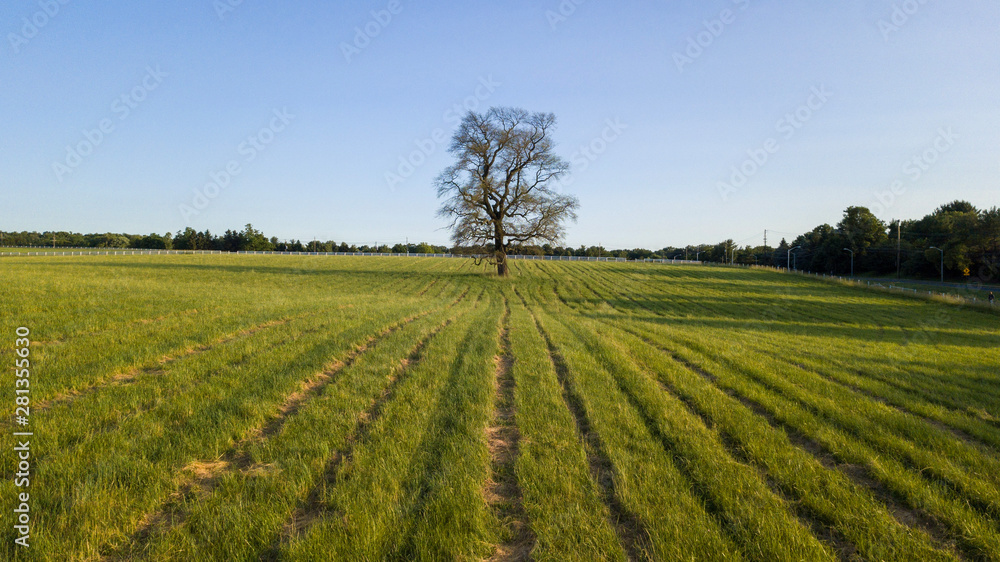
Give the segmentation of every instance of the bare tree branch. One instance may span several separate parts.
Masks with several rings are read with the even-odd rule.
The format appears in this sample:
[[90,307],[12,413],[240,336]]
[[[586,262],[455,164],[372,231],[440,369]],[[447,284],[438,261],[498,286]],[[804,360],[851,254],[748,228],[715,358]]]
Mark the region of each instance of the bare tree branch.
[[500,276],[507,273],[506,255],[512,244],[557,243],[565,233],[563,224],[566,219],[575,220],[579,203],[575,197],[557,193],[548,185],[566,173],[569,165],[554,153],[551,133],[556,121],[552,113],[529,113],[521,108],[492,108],[484,114],[468,112],[454,136],[448,151],[456,157],[456,162],[441,173],[436,180],[437,196],[445,199],[438,212],[439,216],[451,219],[452,238],[457,246],[478,249],[477,264],[485,260],[497,266]]

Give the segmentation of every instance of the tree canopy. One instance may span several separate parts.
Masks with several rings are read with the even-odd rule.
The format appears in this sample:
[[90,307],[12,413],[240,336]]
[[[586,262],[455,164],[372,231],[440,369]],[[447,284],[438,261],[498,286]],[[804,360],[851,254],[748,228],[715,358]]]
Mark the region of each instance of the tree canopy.
[[448,151],[455,156],[456,162],[441,173],[436,180],[438,198],[445,198],[438,215],[451,219],[452,238],[456,246],[470,248],[478,257],[496,265],[499,276],[505,276],[508,270],[506,257],[513,246],[557,242],[564,236],[564,220],[575,220],[579,203],[575,197],[555,192],[552,183],[568,171],[568,164],[554,153],[551,134],[557,120],[552,113],[529,113],[521,108],[492,108],[484,114],[468,111],[454,137]]

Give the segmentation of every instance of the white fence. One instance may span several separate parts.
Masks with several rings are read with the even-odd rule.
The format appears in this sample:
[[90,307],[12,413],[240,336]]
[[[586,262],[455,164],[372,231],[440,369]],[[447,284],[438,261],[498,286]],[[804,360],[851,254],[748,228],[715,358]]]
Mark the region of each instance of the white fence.
[[[471,256],[460,254],[375,253],[351,252],[298,252],[252,251],[228,252],[209,250],[137,250],[128,250],[33,251],[23,252],[0,252],[0,257],[41,256],[74,256],[95,255],[99,256],[118,255],[186,255],[201,254],[276,255],[313,256],[347,256],[392,257],[449,258],[467,258]],[[508,255],[508,259],[515,260],[550,261],[622,262],[632,262],[684,265],[701,265],[702,261],[656,259],[630,260],[626,258],[606,257],[564,256]]]

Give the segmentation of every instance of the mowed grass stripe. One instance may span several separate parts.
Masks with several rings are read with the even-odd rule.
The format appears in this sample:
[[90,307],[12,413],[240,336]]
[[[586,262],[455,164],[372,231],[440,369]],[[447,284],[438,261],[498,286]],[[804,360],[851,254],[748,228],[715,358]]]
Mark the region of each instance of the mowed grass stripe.
[[804,364],[825,367],[829,374],[848,384],[872,393],[897,405],[948,424],[986,440],[994,448],[1000,447],[1000,419],[986,410],[993,409],[1000,417],[1000,397],[996,388],[972,388],[948,384],[944,377],[933,378],[920,372],[907,371],[896,362],[886,362],[882,359],[860,353],[853,357],[822,356],[805,349],[799,356]]
[[[321,488],[320,501],[324,514],[282,548],[282,558],[301,559],[359,559],[412,558],[414,547],[453,549],[466,555],[486,556],[486,546],[494,540],[493,520],[482,494],[488,468],[484,431],[489,415],[489,380],[485,384],[485,404],[480,408],[467,404],[455,405],[453,400],[446,400],[445,391],[465,361],[482,361],[489,368],[496,349],[495,331],[488,327],[496,325],[497,306],[484,297],[471,304],[475,310],[458,318],[430,341],[420,357],[393,391],[393,399],[386,404],[363,438],[352,449],[352,455],[339,469],[335,481]],[[462,505],[457,508],[469,516],[463,520],[463,530],[445,538],[445,543],[418,542],[419,522],[429,501],[437,501],[434,478],[436,467],[449,468],[437,459],[448,450],[434,449],[441,429],[433,424],[445,422],[444,406],[475,417],[474,412],[481,411],[483,418],[471,446],[479,450],[470,473],[455,467],[453,486]],[[469,504],[470,489],[478,500]]]
[[537,314],[518,291],[525,308],[529,310],[536,329],[544,341],[547,348],[549,361],[555,372],[561,391],[563,404],[571,415],[584,450],[592,480],[597,486],[600,497],[608,511],[608,519],[624,550],[623,554],[630,560],[645,560],[650,558],[650,541],[648,533],[636,516],[625,507],[615,488],[616,481],[614,476],[612,463],[599,436],[592,428],[586,412],[586,408],[578,394],[574,392],[571,385],[569,368],[565,359],[541,324]]
[[866,559],[893,560],[918,560],[953,559],[953,553],[938,551],[927,534],[918,529],[911,529],[894,519],[893,514],[875,498],[866,487],[854,484],[849,476],[827,466],[810,452],[796,445],[780,427],[773,427],[768,418],[760,416],[756,411],[711,383],[707,373],[699,373],[697,367],[674,355],[670,350],[659,347],[642,327],[618,321],[611,323],[625,331],[615,333],[616,341],[628,342],[631,355],[650,369],[664,386],[676,393],[698,412],[712,421],[715,426],[739,451],[763,470],[780,486],[781,490],[807,509],[811,517],[833,527]]
[[567,381],[570,392],[581,405],[591,428],[600,438],[604,453],[614,469],[614,493],[624,507],[640,524],[649,541],[649,556],[654,559],[702,558],[725,556],[741,560],[743,555],[718,521],[708,512],[674,462],[650,432],[644,421],[621,393],[610,374],[596,365],[584,343],[545,308],[553,306],[553,301],[543,302],[542,306],[533,307],[540,329],[552,342],[554,347],[565,360],[568,371]]
[[[308,524],[318,516],[316,500],[373,417],[377,418],[385,400],[391,397],[393,387],[408,376],[410,365],[419,361],[427,344],[445,326],[465,311],[444,310],[412,322],[388,335],[370,350],[360,355],[315,397],[303,405],[271,438],[252,440],[242,453],[248,457],[239,470],[223,470],[211,475],[211,485],[176,505],[183,514],[178,524],[162,529],[142,546],[143,557],[155,559],[183,556],[208,559],[254,560],[273,556],[280,545],[282,535],[293,536],[299,526]],[[247,505],[247,496],[257,500]]]
[[[865,378],[878,379],[905,389],[914,386],[921,389],[919,399],[965,410],[968,416],[949,416],[948,420],[936,417],[921,405],[911,401],[906,404],[906,408],[923,410],[916,413],[937,419],[943,423],[956,422],[961,424],[958,428],[983,437],[995,434],[996,418],[987,413],[986,409],[995,408],[997,403],[996,384],[977,384],[974,388],[963,384],[964,377],[955,377],[954,370],[946,377],[935,377],[911,368],[900,370],[900,360],[886,361],[886,347],[898,347],[895,343],[857,341],[843,344],[830,337],[807,337],[801,334],[804,343],[795,349],[795,357],[815,355],[817,362],[824,364],[849,365]],[[787,346],[787,337],[780,337],[769,333],[759,332],[754,347],[772,350]],[[864,293],[855,287],[840,287],[837,300],[847,300],[841,294]],[[934,349],[922,349],[907,355],[918,357],[935,356]],[[754,329],[761,325],[759,319],[745,323],[745,328]],[[792,312],[786,307],[780,307],[782,315]],[[776,356],[783,359],[788,356],[771,351]],[[812,350],[821,348],[823,352],[820,356]],[[765,316],[773,320],[779,317],[773,314]],[[940,310],[932,316],[936,318],[941,317]],[[884,322],[884,314],[879,310],[880,318]],[[907,366],[912,366],[912,361],[904,361]],[[920,306],[932,306],[920,302]]]
[[[518,262],[514,278],[499,280],[466,261],[268,256],[130,257],[18,264],[2,273],[0,312],[33,330],[33,414],[37,414],[32,456],[33,550],[13,550],[11,531],[0,531],[0,558],[27,559],[329,559],[330,539],[350,533],[372,549],[342,548],[343,556],[376,558],[488,558],[510,541],[504,522],[525,522],[535,537],[532,559],[654,559],[683,557],[685,533],[716,534],[729,558],[795,558],[775,547],[791,529],[843,559],[1000,559],[1000,469],[996,315],[768,271],[610,263]],[[506,499],[520,497],[525,511],[514,517],[498,512],[491,483],[514,466]],[[503,425],[520,435],[504,463],[490,463],[491,429]],[[676,514],[651,522],[635,505],[656,511],[677,503],[682,494],[707,521]],[[291,320],[187,357],[176,355],[272,320]],[[675,551],[658,548],[652,535],[668,536],[663,521],[677,521]],[[664,486],[662,457],[673,465],[677,483]],[[448,307],[453,299],[469,291],[490,296]],[[0,501],[13,502],[13,483],[0,481]],[[341,509],[354,498],[365,498],[368,509]],[[496,382],[510,376],[513,404]],[[0,359],[11,359],[9,341],[0,343]],[[696,553],[715,558],[721,549],[705,548]]]
[[[894,464],[891,471],[883,472],[880,465],[872,472],[892,481],[884,483],[907,500],[915,508],[932,503],[934,510],[928,509],[951,527],[951,538],[962,543],[968,551],[991,551],[994,547],[995,531],[983,516],[958,503],[950,491],[941,487],[934,481],[925,479],[922,472],[911,472],[906,476],[904,465]],[[744,354],[733,356],[723,343],[729,338],[692,338],[690,332],[681,332],[661,323],[651,324],[653,329],[670,334],[669,338],[697,350],[701,357],[720,357],[723,362],[738,364],[739,372],[749,374],[753,380],[760,379],[768,380],[775,385],[767,391],[777,399],[789,392],[807,401],[813,400],[824,402],[824,397],[799,391],[787,378],[771,376],[772,362],[757,363],[753,365],[740,361]],[[860,459],[873,460],[880,457],[866,446],[860,445],[867,454],[850,456],[854,463]],[[879,426],[868,423],[869,434],[878,433]],[[848,418],[850,414],[844,413],[840,419]],[[978,536],[968,537],[969,533]],[[741,374],[738,380],[746,376]]]
[[877,451],[858,439],[833,427],[823,418],[817,416],[793,401],[784,397],[742,373],[676,343],[675,336],[660,335],[656,342],[672,350],[686,361],[711,374],[716,384],[759,406],[777,421],[815,441],[848,468],[852,465],[863,466],[873,480],[879,482],[911,508],[927,512],[948,528],[948,537],[956,542],[963,552],[973,557],[1000,558],[1000,538],[994,521],[972,509],[967,502],[955,497],[951,491],[926,478],[906,465]]
[[[91,434],[78,446],[53,456],[40,466],[37,477],[40,484],[50,481],[80,482],[73,493],[53,496],[52,503],[41,497],[47,515],[56,519],[48,528],[63,530],[52,537],[60,546],[77,541],[92,548],[118,539],[136,510],[146,511],[169,491],[174,471],[196,459],[209,457],[226,449],[234,439],[241,439],[262,422],[298,381],[322,367],[337,350],[345,348],[383,322],[391,321],[396,312],[367,311],[354,328],[331,336],[327,330],[337,316],[285,327],[270,339],[253,338],[234,343],[222,353],[199,356],[172,369],[169,376],[150,378],[148,384],[119,390],[140,405],[135,413],[104,431]],[[77,496],[91,488],[121,507],[97,527],[76,523],[103,505],[78,501]],[[103,477],[93,480],[82,477],[96,468],[105,467]],[[104,408],[116,415],[128,414],[112,401]],[[48,541],[44,534],[39,535],[43,545]],[[109,398],[97,393],[95,399]]]
[[[224,453],[220,458],[191,463],[182,471],[191,476],[190,480],[182,483],[179,490],[171,496],[176,498],[207,493],[224,474],[231,471],[252,472],[265,465],[254,462],[251,449],[282,430],[286,422],[310,401],[315,398],[345,370],[351,367],[358,358],[378,345],[382,340],[416,320],[427,315],[429,310],[406,318],[356,344],[344,357],[336,360],[322,371],[301,382],[299,389],[286,397],[278,412],[263,425]],[[142,552],[151,535],[165,533],[164,529],[185,519],[185,514],[178,507],[178,501],[144,517],[138,528],[129,540],[129,551]]]
[[[216,357],[223,363],[199,378],[194,373],[148,382],[168,388],[172,385],[195,386],[167,401],[161,400],[158,386],[115,387],[88,397],[87,402],[103,401],[100,409],[90,406],[83,414],[104,420],[99,426],[84,426],[77,442],[60,449],[47,445],[47,435],[62,437],[73,432],[74,420],[71,416],[45,421],[49,431],[37,438],[40,453],[33,483],[40,492],[34,496],[39,506],[41,524],[36,539],[40,551],[52,552],[56,558],[68,552],[86,552],[93,557],[101,544],[115,536],[159,495],[165,494],[173,475],[185,454],[206,446],[212,440],[224,440],[238,429],[222,425],[235,417],[225,409],[235,407],[245,411],[243,405],[218,402],[219,392],[227,388],[241,388],[240,373],[273,378],[276,368],[264,369],[254,343],[294,350],[289,356],[295,358],[307,350],[286,333],[276,332],[262,342],[245,340],[228,347]],[[201,356],[184,367],[212,365]],[[117,391],[127,399],[127,404],[118,404],[112,399]],[[201,385],[189,385],[191,380],[201,380]],[[230,360],[242,361],[240,365],[230,364]],[[59,487],[58,482],[67,483],[68,488]],[[4,493],[13,493],[13,489],[5,488]]]
[[[280,346],[288,343],[295,337],[279,327],[286,325],[277,324],[251,338],[232,340],[215,348],[212,353],[190,355],[170,367],[170,371],[151,372],[130,382],[104,386],[101,390],[83,394],[71,401],[59,404],[43,412],[47,432],[34,437],[40,446],[35,456],[36,461],[59,464],[61,458],[70,458],[75,450],[87,446],[91,442],[119,431],[131,421],[166,405],[170,395],[180,393],[198,385],[206,387],[211,385],[211,377],[217,373],[212,368],[219,365],[242,364],[263,348]],[[310,332],[317,332],[323,321],[317,317],[297,320]],[[194,377],[190,374],[197,369],[209,373],[208,377]],[[14,460],[0,458],[0,468]]]
[[[205,377],[193,373],[212,373],[220,366],[239,366],[252,354],[274,351],[275,347],[305,333],[315,333],[323,329],[322,312],[314,312],[294,318],[271,322],[227,336],[216,342],[186,352],[174,360],[159,365],[159,369],[141,371],[148,377],[123,379],[116,385],[105,385],[100,393],[92,392],[76,398],[85,401],[78,404],[63,403],[45,414],[46,422],[61,428],[56,434],[61,438],[52,451],[64,451],[80,444],[100,433],[113,430],[130,418],[143,414],[168,402],[171,395],[190,391],[190,387],[208,384]],[[381,303],[370,303],[356,308],[352,305],[340,307],[324,312],[331,316],[329,322],[336,322],[345,345],[353,345],[351,338],[363,339],[368,335],[371,326],[368,322],[373,316],[373,312],[385,308]],[[387,316],[381,315],[385,322],[393,322],[395,314],[410,315],[419,310],[421,305],[411,304]],[[80,419],[80,410],[85,418]]]
[[[354,294],[376,294],[385,289],[411,295],[408,286],[425,280],[415,276],[356,277],[350,291],[324,292],[311,304],[284,297],[292,287],[271,287],[269,271],[285,272],[273,260],[261,262],[267,268],[240,268],[220,279],[197,271],[200,266],[213,273],[225,269],[212,267],[210,258],[200,257],[192,262],[191,256],[170,256],[154,261],[135,256],[107,262],[53,265],[40,263],[30,269],[50,272],[29,282],[16,276],[0,287],[14,292],[0,301],[0,309],[33,330],[33,340],[50,343],[32,351],[51,369],[46,384],[35,391],[39,399],[85,387],[111,372],[123,372],[151,363],[179,348],[201,346],[232,331],[246,329],[269,320],[315,310],[319,304],[344,305]],[[0,355],[12,352],[12,342],[0,342]],[[160,269],[170,271],[169,283],[154,274]],[[58,303],[54,306],[32,307],[32,303]],[[136,317],[144,314],[156,317],[151,320]],[[242,284],[242,292],[229,289]],[[181,307],[183,315],[172,312]]]
[[774,559],[782,557],[813,559],[829,558],[833,555],[796,519],[787,506],[755,469],[737,462],[727,450],[720,435],[706,427],[697,413],[690,412],[685,404],[659,387],[634,365],[628,356],[631,349],[617,344],[615,338],[602,337],[594,332],[601,327],[582,318],[570,321],[577,333],[585,340],[592,354],[614,376],[619,388],[642,415],[652,432],[677,459],[682,470],[739,541],[744,553],[756,559]]
[[[768,359],[768,355],[747,351],[740,355],[722,358],[727,362],[781,396],[791,399],[821,416],[830,424],[849,432],[885,454],[889,454],[927,476],[947,482],[961,492],[971,502],[995,517],[1000,513],[1000,491],[996,483],[1000,477],[1000,461],[963,442],[948,432],[863,395],[854,393],[811,372]],[[685,336],[679,336],[679,340],[709,356],[719,356],[719,347],[709,342],[693,341]]]
[[[985,530],[988,535],[992,533],[988,528],[981,525],[983,521],[979,516],[953,504],[948,503],[949,499],[944,501],[945,506],[941,508],[944,512],[949,512],[960,519],[967,516],[975,523],[977,527]],[[725,349],[719,349],[714,352],[716,356],[723,357],[727,355],[729,350]],[[658,324],[654,326],[662,331],[668,328]],[[688,345],[694,345],[698,348],[700,344],[688,342]],[[973,547],[976,548],[983,546],[983,541],[978,541],[979,546]],[[987,545],[991,539],[987,537],[986,541]],[[934,487],[932,482],[927,485]],[[684,334],[689,337],[691,334]],[[948,507],[953,508],[949,511]],[[966,541],[967,545],[971,543]],[[953,525],[953,532],[955,528]]]
[[948,433],[953,437],[970,444],[981,454],[996,461],[997,449],[1000,445],[1000,429],[979,418],[971,416],[964,411],[957,411],[918,399],[912,394],[868,376],[859,374],[835,365],[818,361],[810,357],[789,358],[770,353],[776,359],[798,368],[815,374],[830,382],[856,394],[861,395],[894,409],[903,415],[918,419]]
[[583,340],[588,351],[613,377],[620,390],[644,420],[652,435],[659,440],[674,459],[679,469],[692,483],[694,488],[734,537],[747,557],[758,560],[773,560],[781,558],[818,560],[835,558],[830,550],[821,543],[795,518],[781,498],[773,493],[755,468],[738,462],[727,450],[718,432],[706,427],[701,418],[687,409],[686,405],[673,395],[665,391],[633,364],[629,356],[631,349],[622,346],[587,320],[580,318],[572,322],[572,330]]
[[[952,431],[960,433],[960,438],[969,440],[974,439],[988,447],[994,455],[1000,450],[1000,423],[971,403],[956,400],[957,396],[947,392],[938,392],[933,394],[884,381],[870,372],[840,367],[831,361],[825,364],[826,373],[861,392],[866,392],[879,399],[914,414],[944,425]],[[995,398],[976,393],[982,400],[996,402]],[[810,363],[816,368],[816,362]]]
[[501,343],[498,330],[505,311],[502,297],[493,290],[482,303],[483,312],[471,327],[464,344],[466,351],[460,352],[450,368],[449,378],[431,425],[432,431],[425,436],[421,449],[431,460],[411,512],[415,514],[408,523],[411,540],[401,554],[407,558],[432,559],[457,559],[480,558],[490,555],[501,534],[501,524],[486,500],[486,487],[491,475],[491,463],[487,431],[494,414],[495,378],[496,370],[495,359],[500,351]]
[[[994,515],[1000,512],[1000,495],[995,478],[1000,478],[1000,462],[991,455],[968,445],[946,431],[851,391],[814,373],[765,359],[754,351],[748,350],[738,356],[726,359],[784,395],[795,397],[804,405],[815,409],[845,429],[866,440],[881,450],[892,452],[899,458],[959,488],[969,499]],[[707,354],[723,357],[731,350],[709,340],[695,341],[686,336],[688,343]],[[879,427],[884,431],[872,432],[870,427]],[[850,404],[850,412],[845,411],[843,404]],[[894,435],[886,436],[884,430],[892,431]]]
[[[61,403],[70,402],[82,395],[101,390],[104,386],[129,382],[139,375],[163,370],[167,364],[194,353],[200,353],[231,340],[252,335],[260,330],[316,313],[314,309],[290,313],[286,310],[279,314],[256,311],[239,314],[229,313],[225,316],[206,314],[178,316],[175,322],[145,323],[138,331],[127,325],[102,332],[98,337],[39,351],[32,349],[34,363],[46,365],[46,384],[38,387],[36,409],[42,411]],[[62,374],[72,374],[72,379],[64,379]]]
[[[207,343],[197,346],[184,346],[174,349],[154,362],[150,362],[140,367],[134,367],[126,371],[107,376],[86,387],[69,391],[36,403],[35,409],[39,412],[44,412],[54,407],[67,405],[83,396],[98,391],[109,386],[133,383],[137,377],[163,372],[173,363],[191,356],[207,352],[216,347],[243,338],[252,336],[261,331],[269,328],[283,326],[292,321],[294,317],[286,317],[278,319],[270,320],[250,327],[231,332]],[[309,315],[303,314],[299,318]]]
[[532,559],[542,561],[626,560],[626,555],[609,520],[610,510],[601,501],[599,487],[591,477],[582,435],[578,432],[575,421],[562,395],[563,391],[547,347],[528,310],[519,297],[506,293],[510,306],[510,350],[515,359],[511,367],[514,384],[515,421],[522,438],[516,463],[517,479],[523,494],[524,509],[537,542],[531,553]]
[[[148,371],[130,380],[104,386],[97,390],[80,396],[71,402],[59,404],[44,413],[46,422],[59,441],[45,449],[54,453],[64,453],[84,444],[100,434],[116,431],[131,419],[170,405],[171,397],[210,387],[214,384],[213,379],[223,369],[231,370],[245,363],[257,354],[278,351],[280,347],[303,335],[319,335],[336,321],[348,336],[363,337],[369,328],[364,317],[371,315],[366,310],[345,309],[333,311],[331,316],[314,313],[283,322],[270,323],[261,329],[247,332],[240,337],[228,338],[218,343],[187,354],[163,366],[162,370]],[[47,444],[48,435],[41,438]]]

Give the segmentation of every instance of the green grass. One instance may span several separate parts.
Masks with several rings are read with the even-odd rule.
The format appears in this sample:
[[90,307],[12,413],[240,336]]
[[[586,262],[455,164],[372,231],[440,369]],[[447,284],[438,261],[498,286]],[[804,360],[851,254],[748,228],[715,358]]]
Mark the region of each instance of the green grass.
[[[12,525],[0,527],[1,558],[15,560],[147,560],[486,559],[498,553],[547,560],[705,559],[764,560],[866,559],[871,560],[1000,559],[1000,316],[996,312],[763,270],[611,263],[519,262],[511,279],[501,280],[465,260],[283,256],[175,255],[148,256],[8,257],[0,259],[0,359],[13,364],[16,326],[31,328],[32,548],[15,548]],[[0,483],[0,508],[10,512],[19,489],[8,478]],[[0,427],[13,433],[13,375],[2,386],[9,410]],[[11,452],[0,455],[0,470],[13,475],[17,461]]]

